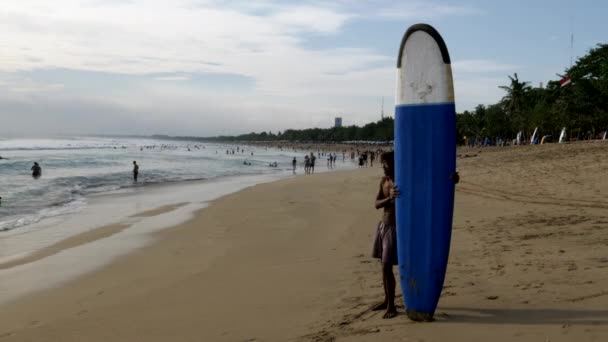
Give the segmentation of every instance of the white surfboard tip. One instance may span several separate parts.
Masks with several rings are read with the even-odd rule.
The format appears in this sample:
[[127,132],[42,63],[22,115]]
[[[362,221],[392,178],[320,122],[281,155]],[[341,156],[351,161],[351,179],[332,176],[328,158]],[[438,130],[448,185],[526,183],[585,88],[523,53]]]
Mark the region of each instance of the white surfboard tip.
[[438,31],[428,24],[415,24],[408,29],[402,38],[397,65],[397,84],[396,105],[408,105],[454,103],[454,98],[453,82],[450,57],[445,43]]

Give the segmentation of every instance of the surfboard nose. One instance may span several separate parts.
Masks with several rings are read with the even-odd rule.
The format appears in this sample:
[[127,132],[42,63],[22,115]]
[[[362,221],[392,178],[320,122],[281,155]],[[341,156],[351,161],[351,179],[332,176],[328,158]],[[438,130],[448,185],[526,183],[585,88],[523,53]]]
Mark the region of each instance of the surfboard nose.
[[397,65],[397,84],[396,105],[436,103],[447,103],[454,102],[454,95],[452,73],[449,54],[443,38],[433,27],[427,24],[416,24],[409,28],[404,35],[401,43]]

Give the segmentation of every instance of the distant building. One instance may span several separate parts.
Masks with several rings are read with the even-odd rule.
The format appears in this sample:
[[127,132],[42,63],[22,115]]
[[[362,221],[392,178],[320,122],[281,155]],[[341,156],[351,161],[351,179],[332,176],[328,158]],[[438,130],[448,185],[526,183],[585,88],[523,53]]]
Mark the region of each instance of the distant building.
[[335,127],[342,127],[342,118],[340,117],[336,117],[335,120]]

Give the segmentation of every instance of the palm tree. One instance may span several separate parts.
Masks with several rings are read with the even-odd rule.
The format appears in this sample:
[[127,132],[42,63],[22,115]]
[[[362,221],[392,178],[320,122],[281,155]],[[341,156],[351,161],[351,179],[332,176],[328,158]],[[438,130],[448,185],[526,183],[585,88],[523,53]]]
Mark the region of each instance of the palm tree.
[[525,112],[527,102],[528,94],[531,89],[529,82],[523,82],[518,79],[517,73],[514,73],[514,77],[508,76],[510,80],[510,86],[499,86],[499,88],[504,90],[508,93],[503,97],[502,102],[513,126],[511,127],[515,130],[525,128],[527,119],[524,112]]

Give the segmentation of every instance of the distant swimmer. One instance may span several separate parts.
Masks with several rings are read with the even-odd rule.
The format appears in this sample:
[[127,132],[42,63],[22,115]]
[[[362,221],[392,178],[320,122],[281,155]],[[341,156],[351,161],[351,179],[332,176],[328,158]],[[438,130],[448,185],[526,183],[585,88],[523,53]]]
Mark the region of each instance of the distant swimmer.
[[31,167],[32,175],[34,178],[38,178],[41,176],[42,170],[40,166],[37,162],[34,162],[34,165]]
[[137,161],[133,161],[133,176],[134,182],[136,182],[138,181],[139,165],[135,162]]

